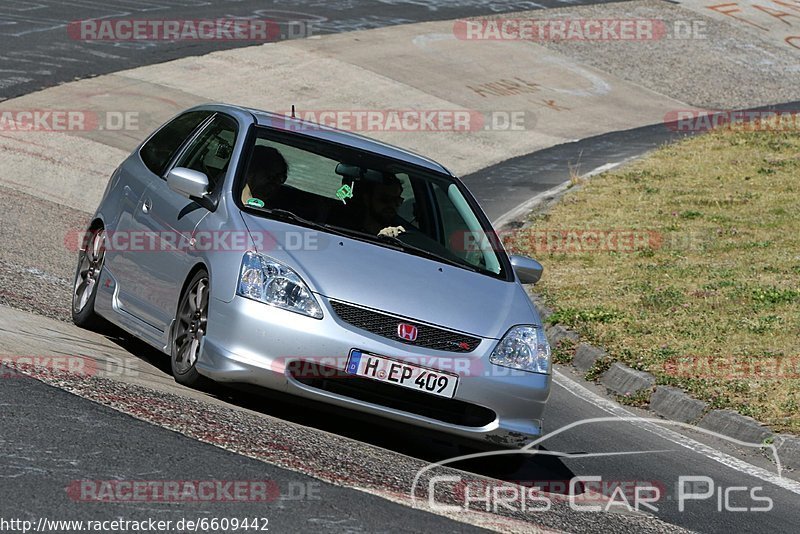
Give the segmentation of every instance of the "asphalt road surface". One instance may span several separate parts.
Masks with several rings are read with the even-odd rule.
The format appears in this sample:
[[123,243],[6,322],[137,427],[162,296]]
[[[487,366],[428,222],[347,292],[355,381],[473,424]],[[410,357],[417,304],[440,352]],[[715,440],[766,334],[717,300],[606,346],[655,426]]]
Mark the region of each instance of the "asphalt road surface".
[[[425,530],[440,530],[450,532],[479,532],[483,530],[436,515],[422,512],[356,490],[346,489],[197,441],[168,430],[149,424],[31,379],[21,377],[4,379],[0,391],[0,405],[4,411],[2,437],[3,458],[0,491],[0,516],[7,520],[14,518],[38,525],[41,518],[51,521],[125,518],[130,521],[171,521],[176,527],[180,521],[198,521],[203,518],[256,519],[260,531],[263,526],[274,532],[298,532],[312,529],[317,532],[417,532]],[[91,500],[103,492],[103,486],[97,484],[81,487],[79,481],[108,481],[112,480],[159,481],[219,481],[224,485],[218,488],[199,487],[199,497],[214,496],[215,501],[191,501],[189,496],[178,506],[173,502],[160,502],[156,492],[150,502],[125,502],[123,493],[119,502],[99,502]],[[247,481],[249,490],[245,499],[235,499],[235,485],[223,486],[228,482]]]
[[[283,39],[376,28],[400,24],[573,5],[604,3],[608,0],[343,0],[240,0],[218,1],[194,0],[56,0],[4,0],[0,5],[0,101],[64,82],[194,55],[201,55],[218,50],[259,44],[255,41],[224,40],[205,42],[178,41],[116,42],[101,40],[80,40],[80,33],[68,32],[69,23],[89,19],[139,19],[194,20],[247,18],[273,21],[278,24]],[[277,34],[270,33],[268,39],[278,38]]]

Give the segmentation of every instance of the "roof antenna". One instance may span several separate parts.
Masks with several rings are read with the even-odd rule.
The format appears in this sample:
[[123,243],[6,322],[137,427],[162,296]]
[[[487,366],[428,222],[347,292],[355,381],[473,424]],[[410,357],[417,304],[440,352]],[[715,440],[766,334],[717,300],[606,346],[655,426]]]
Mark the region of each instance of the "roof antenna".
[[293,104],[291,108],[291,118],[293,119],[297,118],[295,116],[295,105]]

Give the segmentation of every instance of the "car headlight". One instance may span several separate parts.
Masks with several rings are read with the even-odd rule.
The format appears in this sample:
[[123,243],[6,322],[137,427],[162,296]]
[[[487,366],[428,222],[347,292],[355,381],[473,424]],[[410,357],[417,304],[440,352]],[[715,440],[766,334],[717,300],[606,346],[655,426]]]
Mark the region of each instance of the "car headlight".
[[322,309],[306,284],[294,270],[284,264],[266,256],[253,252],[247,252],[243,257],[237,291],[238,295],[270,305],[319,319],[323,317]]
[[532,325],[519,325],[511,328],[501,340],[490,356],[490,362],[497,365],[532,372],[546,374],[550,372],[551,349],[545,335],[543,327]]

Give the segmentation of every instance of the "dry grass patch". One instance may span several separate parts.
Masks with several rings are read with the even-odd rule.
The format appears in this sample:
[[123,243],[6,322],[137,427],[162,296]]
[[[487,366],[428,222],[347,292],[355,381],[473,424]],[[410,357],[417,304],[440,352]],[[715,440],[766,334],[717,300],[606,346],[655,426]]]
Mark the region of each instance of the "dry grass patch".
[[602,174],[568,194],[548,214],[532,216],[530,226],[518,232],[508,244],[510,249],[534,256],[545,265],[545,276],[536,288],[556,311],[551,320],[573,327],[588,340],[605,348],[614,359],[657,375],[659,383],[679,386],[719,408],[729,407],[756,418],[777,430],[800,433],[800,186],[800,136],[789,132],[721,130],[662,148],[650,156],[616,172]]

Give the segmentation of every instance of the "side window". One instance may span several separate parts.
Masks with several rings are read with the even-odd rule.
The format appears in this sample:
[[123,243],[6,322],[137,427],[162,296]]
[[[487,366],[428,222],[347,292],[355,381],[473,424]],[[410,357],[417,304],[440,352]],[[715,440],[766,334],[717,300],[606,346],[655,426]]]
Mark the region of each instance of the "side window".
[[211,111],[192,111],[178,117],[160,129],[140,150],[140,156],[147,167],[155,174],[159,176],[163,175],[170,160],[183,143],[201,123],[211,115]]
[[232,155],[238,129],[236,121],[224,115],[219,114],[214,119],[187,148],[175,166],[189,168],[203,173],[208,177],[211,190],[223,178],[228,168]]
[[498,258],[493,249],[486,233],[481,227],[479,221],[464,197],[455,185],[450,183],[445,190],[438,184],[432,184],[444,233],[444,245],[448,247],[451,252],[471,264],[495,273],[500,273],[502,269]]
[[[463,259],[466,259],[469,253],[468,247],[463,246],[463,241],[465,237],[470,235],[470,229],[459,212],[448,197],[447,192],[440,187],[439,184],[433,184],[433,189],[436,199],[438,205],[440,218],[444,234],[444,245],[450,245],[454,253]],[[451,246],[454,244],[458,246]]]

